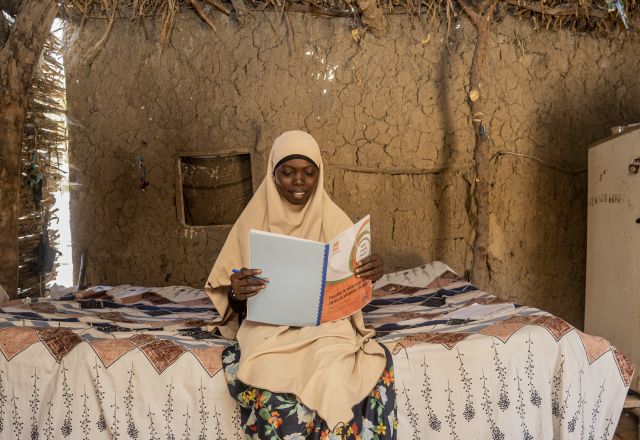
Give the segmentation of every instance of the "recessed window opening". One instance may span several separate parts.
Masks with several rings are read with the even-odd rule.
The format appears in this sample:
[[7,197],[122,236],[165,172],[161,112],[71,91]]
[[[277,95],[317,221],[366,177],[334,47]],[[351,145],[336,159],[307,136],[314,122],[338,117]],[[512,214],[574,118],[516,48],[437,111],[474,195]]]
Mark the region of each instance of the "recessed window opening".
[[178,215],[182,223],[186,226],[207,226],[232,225],[237,219],[253,195],[250,155],[242,153],[225,155],[179,156],[179,192]]

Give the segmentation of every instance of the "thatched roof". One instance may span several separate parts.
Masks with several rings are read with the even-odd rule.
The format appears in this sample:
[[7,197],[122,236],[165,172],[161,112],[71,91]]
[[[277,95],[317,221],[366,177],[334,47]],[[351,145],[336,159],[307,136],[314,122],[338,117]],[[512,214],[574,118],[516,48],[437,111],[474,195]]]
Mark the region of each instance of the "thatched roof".
[[[211,16],[216,13],[228,15],[232,20],[241,21],[246,14],[258,11],[276,11],[284,17],[294,12],[308,13],[329,17],[349,18],[348,27],[357,33],[370,29],[384,35],[385,16],[402,14],[428,21],[439,19],[450,21],[464,13],[460,2],[465,2],[480,11],[492,0],[62,0],[62,9],[68,17],[84,20],[94,18],[109,19],[111,25],[118,17],[137,21],[143,26],[147,17],[161,18],[163,24],[160,38],[164,43],[169,38],[175,17],[180,13],[195,13],[215,31]],[[541,30],[555,30],[563,28],[600,35],[626,37],[634,34],[629,31],[639,24],[640,0],[498,0],[495,16],[498,20],[508,14],[531,20],[534,26]]]

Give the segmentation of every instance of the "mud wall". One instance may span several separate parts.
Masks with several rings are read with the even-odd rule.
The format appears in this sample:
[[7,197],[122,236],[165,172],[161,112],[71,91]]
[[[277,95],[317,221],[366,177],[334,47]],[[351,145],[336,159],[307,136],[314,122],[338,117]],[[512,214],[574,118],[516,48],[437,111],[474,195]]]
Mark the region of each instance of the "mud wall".
[[[470,267],[473,213],[471,195],[473,187],[472,150],[474,141],[465,91],[475,38],[473,26],[464,20],[454,25],[448,41],[444,24],[409,24],[407,17],[391,17],[388,36],[354,41],[346,21],[293,14],[288,28],[273,14],[258,13],[240,27],[217,13],[215,35],[197,18],[182,14],[166,48],[157,44],[158,25],[147,21],[148,39],[141,27],[124,20],[117,23],[106,46],[92,64],[85,63],[85,52],[101,38],[106,23],[88,22],[80,35],[72,29],[66,59],[72,171],[72,228],[75,261],[86,249],[88,283],[157,285],[176,284],[202,286],[229,229],[225,227],[186,228],[179,223],[176,207],[176,154],[189,152],[210,153],[240,149],[250,152],[254,187],[261,181],[271,141],[286,129],[308,129],[320,143],[327,169],[326,189],[354,220],[371,211],[375,250],[384,256],[387,270],[406,268],[436,259],[446,262],[462,275]],[[640,121],[640,60],[636,55],[640,45],[565,33],[536,32],[529,24],[508,17],[496,26],[491,39],[484,83],[493,153],[507,151],[536,156],[561,170],[531,158],[507,154],[492,160],[490,290],[517,301],[549,310],[576,325],[582,324],[586,236],[586,166],[588,145],[607,135],[610,126]],[[138,189],[138,156],[143,155],[150,184],[144,192]]]

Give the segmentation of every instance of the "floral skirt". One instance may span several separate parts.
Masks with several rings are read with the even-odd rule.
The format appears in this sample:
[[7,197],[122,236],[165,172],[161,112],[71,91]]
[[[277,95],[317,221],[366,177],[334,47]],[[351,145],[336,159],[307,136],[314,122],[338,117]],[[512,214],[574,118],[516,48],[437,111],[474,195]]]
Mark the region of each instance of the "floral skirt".
[[353,407],[354,417],[348,424],[331,431],[324,420],[300,402],[292,394],[274,393],[244,384],[235,377],[240,357],[240,347],[236,344],[225,349],[222,354],[222,360],[230,394],[239,403],[242,428],[248,439],[313,440],[397,440],[396,398],[394,384],[394,372],[391,354],[384,346],[386,357],[386,364],[384,372],[370,394],[362,401]]

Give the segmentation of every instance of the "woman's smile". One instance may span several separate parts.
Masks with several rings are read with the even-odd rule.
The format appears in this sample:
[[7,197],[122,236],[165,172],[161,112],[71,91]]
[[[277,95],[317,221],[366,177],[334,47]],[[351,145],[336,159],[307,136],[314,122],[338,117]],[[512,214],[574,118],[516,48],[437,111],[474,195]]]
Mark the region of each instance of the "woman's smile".
[[305,191],[293,191],[291,192],[295,198],[300,200],[304,199],[305,196],[307,192]]

